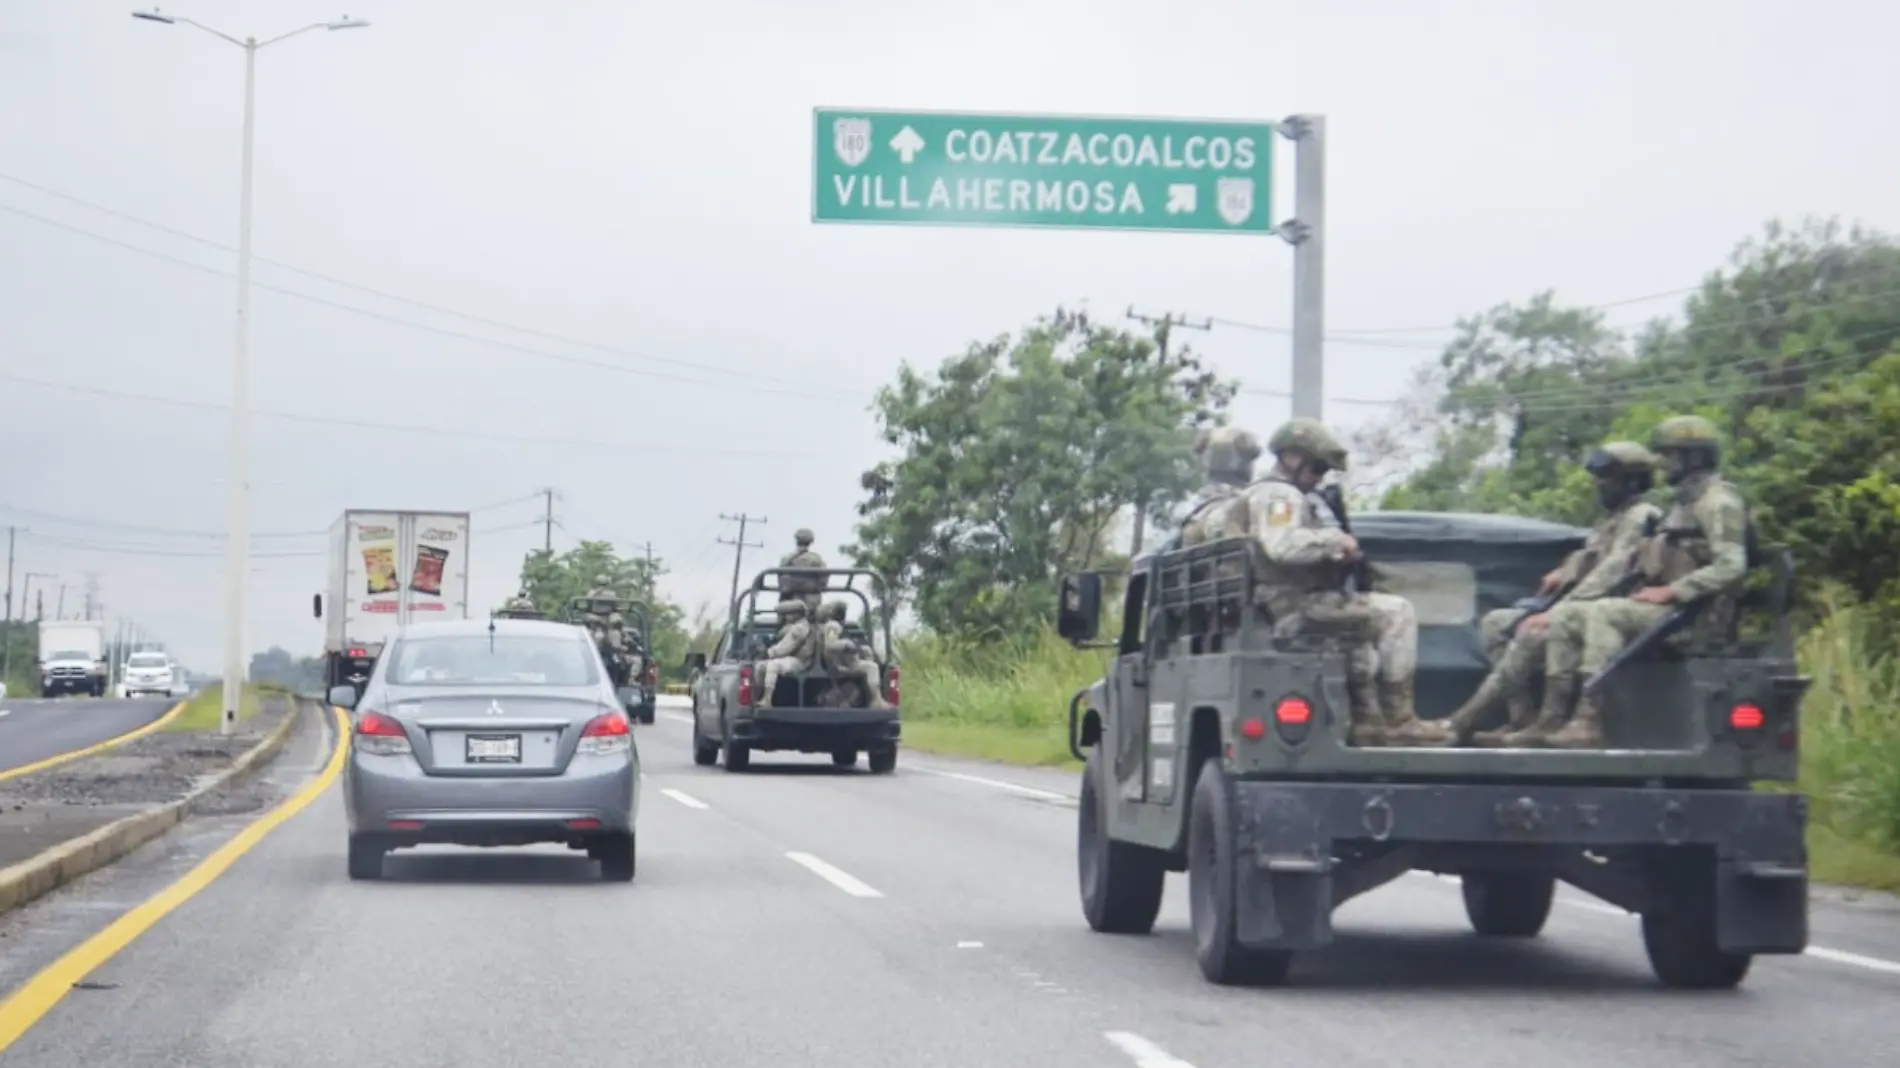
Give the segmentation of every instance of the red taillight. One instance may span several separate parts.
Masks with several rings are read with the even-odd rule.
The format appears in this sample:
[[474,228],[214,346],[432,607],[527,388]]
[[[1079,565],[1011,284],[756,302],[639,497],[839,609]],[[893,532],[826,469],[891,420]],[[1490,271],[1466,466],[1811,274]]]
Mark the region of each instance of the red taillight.
[[624,736],[630,734],[630,726],[624,714],[617,711],[610,711],[597,716],[586,725],[582,733],[583,738]]
[[753,673],[751,665],[742,665],[739,670],[737,702],[742,706],[750,706],[753,702]]
[[393,819],[388,821],[388,829],[402,831],[418,831],[423,829],[424,825],[423,821],[408,819]]
[[1264,737],[1267,729],[1265,723],[1257,718],[1249,718],[1241,723],[1240,732],[1244,738],[1250,741],[1257,741]]
[[598,819],[590,818],[578,818],[565,821],[567,828],[573,830],[596,830],[601,827],[601,823]]
[[360,735],[380,737],[407,737],[399,724],[392,719],[374,711],[364,711],[358,719],[354,731]]
[[1312,713],[1309,704],[1300,698],[1288,698],[1283,700],[1276,706],[1275,713],[1276,722],[1284,726],[1303,726],[1310,723]]
[[350,648],[347,653],[348,657],[355,659],[363,659],[368,657],[368,651],[363,648]]
[[892,704],[900,703],[901,688],[900,683],[900,669],[893,665],[886,670],[885,691],[885,699]]
[[1729,722],[1732,729],[1739,731],[1752,731],[1760,729],[1765,724],[1765,715],[1757,705],[1742,704],[1732,707],[1729,717]]

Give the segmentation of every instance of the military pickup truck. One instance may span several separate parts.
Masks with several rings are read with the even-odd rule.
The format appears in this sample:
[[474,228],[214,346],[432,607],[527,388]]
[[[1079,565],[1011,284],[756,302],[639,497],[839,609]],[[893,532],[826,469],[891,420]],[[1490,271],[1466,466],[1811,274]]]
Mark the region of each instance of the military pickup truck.
[[[1479,936],[1529,938],[1542,931],[1560,880],[1638,915],[1652,971],[1667,987],[1734,988],[1757,954],[1800,953],[1807,943],[1806,798],[1789,792],[1755,792],[1752,783],[1794,781],[1805,678],[1797,674],[1787,616],[1793,573],[1790,553],[1771,549],[1751,577],[1769,579],[1732,602],[1724,624],[1689,628],[1667,640],[1640,639],[1601,679],[1606,749],[1361,748],[1349,745],[1343,650],[1332,642],[1283,636],[1250,594],[1264,561],[1252,539],[1237,538],[1136,558],[1121,585],[1120,636],[1096,644],[1103,609],[1102,574],[1064,576],[1057,629],[1074,644],[1114,646],[1105,678],[1073,696],[1069,711],[1071,750],[1085,765],[1079,804],[1078,871],[1084,916],[1096,932],[1145,934],[1153,928],[1168,871],[1186,872],[1198,963],[1206,979],[1219,984],[1283,984],[1295,953],[1332,942],[1332,913],[1344,902],[1414,870],[1459,876],[1468,919]],[[1476,624],[1486,610],[1525,603],[1543,573],[1584,540],[1582,529],[1503,516],[1392,512],[1361,515],[1355,529],[1375,588],[1408,597],[1420,619],[1417,707],[1425,719],[1446,716],[1488,672]]]
[[644,725],[656,722],[657,664],[651,653],[650,612],[646,603],[618,598],[582,596],[571,599],[562,621],[582,627],[589,616],[605,620],[617,612],[622,618],[627,647],[624,651],[616,651],[602,641],[596,645],[627,714]]
[[[901,733],[899,673],[892,641],[888,591],[877,573],[861,569],[775,569],[762,570],[734,602],[727,625],[710,657],[700,652],[688,653],[684,664],[692,676],[694,761],[709,767],[723,754],[727,772],[746,771],[754,750],[831,754],[836,767],[851,768],[862,750],[872,773],[887,774],[895,769]],[[765,655],[779,627],[780,582],[787,575],[820,580],[822,601],[843,600],[848,607],[843,635],[870,649],[888,708],[872,708],[850,680],[836,678],[818,655],[805,672],[784,674],[777,679],[767,707],[761,707]]]

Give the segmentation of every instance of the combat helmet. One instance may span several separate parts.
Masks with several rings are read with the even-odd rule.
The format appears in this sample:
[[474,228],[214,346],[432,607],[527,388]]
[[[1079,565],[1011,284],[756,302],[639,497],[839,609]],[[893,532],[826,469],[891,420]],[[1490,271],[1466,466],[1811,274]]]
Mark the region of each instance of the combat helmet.
[[1653,471],[1659,462],[1654,453],[1639,443],[1625,440],[1619,440],[1605,443],[1591,451],[1585,458],[1584,467],[1590,473],[1601,477],[1617,474],[1635,474]]
[[1232,480],[1244,482],[1250,477],[1255,459],[1261,454],[1261,447],[1255,436],[1241,429],[1223,426],[1202,430],[1197,436],[1193,450],[1201,458],[1204,470],[1211,479],[1226,476]]
[[[1659,463],[1664,469],[1670,484],[1678,483],[1695,470],[1712,470],[1719,465],[1721,448],[1720,433],[1712,422],[1705,418],[1693,415],[1681,415],[1665,419],[1651,432],[1650,449],[1659,455]],[[1690,456],[1697,457],[1700,462],[1689,460]]]
[[800,528],[795,532],[794,539],[796,544],[802,547],[810,545],[815,540],[815,536],[809,528]]
[[833,600],[823,603],[819,610],[818,616],[821,620],[836,621],[841,623],[845,620],[847,613],[847,605],[842,601]]
[[1299,451],[1323,462],[1334,470],[1343,471],[1347,468],[1347,451],[1328,429],[1318,421],[1303,417],[1296,417],[1279,427],[1268,441],[1267,450],[1277,456],[1288,451]]

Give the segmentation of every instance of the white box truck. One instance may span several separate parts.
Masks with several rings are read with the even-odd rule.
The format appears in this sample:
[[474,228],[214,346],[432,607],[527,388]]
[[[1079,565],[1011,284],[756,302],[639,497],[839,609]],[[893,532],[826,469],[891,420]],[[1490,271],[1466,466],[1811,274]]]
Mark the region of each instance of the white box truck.
[[325,689],[348,684],[361,694],[377,657],[396,629],[412,621],[469,618],[469,513],[353,509],[345,512],[329,530],[327,591],[316,595],[313,606],[317,618],[325,619]]
[[40,684],[41,695],[48,698],[64,694],[79,693],[101,698],[108,692],[105,623],[98,620],[43,620],[38,624]]

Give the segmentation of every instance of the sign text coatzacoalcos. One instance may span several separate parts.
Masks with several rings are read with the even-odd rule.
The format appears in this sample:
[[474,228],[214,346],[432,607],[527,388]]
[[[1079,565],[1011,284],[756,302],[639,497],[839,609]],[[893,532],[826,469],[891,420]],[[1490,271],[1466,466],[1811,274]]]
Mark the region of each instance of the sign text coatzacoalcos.
[[1271,234],[1271,171],[1274,124],[1267,122],[912,112],[822,108],[814,111],[814,222],[1076,228]]

